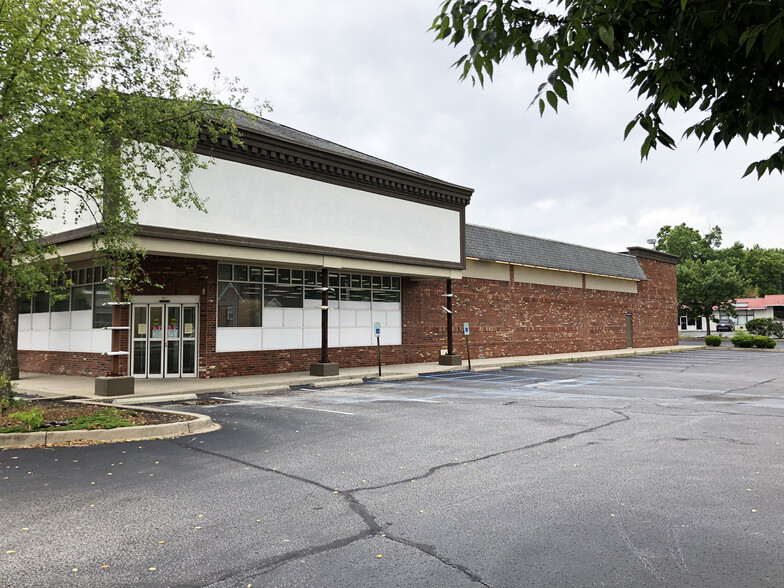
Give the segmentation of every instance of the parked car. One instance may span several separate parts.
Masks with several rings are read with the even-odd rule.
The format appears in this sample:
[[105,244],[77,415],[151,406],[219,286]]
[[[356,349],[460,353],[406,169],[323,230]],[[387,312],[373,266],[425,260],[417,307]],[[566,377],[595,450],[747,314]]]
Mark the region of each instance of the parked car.
[[725,331],[729,332],[734,331],[734,324],[732,320],[727,318],[723,318],[718,321],[716,328],[717,332]]

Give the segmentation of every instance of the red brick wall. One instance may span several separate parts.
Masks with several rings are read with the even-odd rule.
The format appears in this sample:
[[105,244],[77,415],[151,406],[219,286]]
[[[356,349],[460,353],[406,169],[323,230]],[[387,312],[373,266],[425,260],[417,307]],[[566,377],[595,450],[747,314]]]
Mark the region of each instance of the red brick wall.
[[110,370],[111,358],[102,354],[92,353],[18,350],[18,361],[21,371],[26,372],[94,377],[107,375]]
[[[634,347],[677,345],[675,265],[646,259],[639,259],[649,280],[638,283],[638,294],[497,281],[473,278],[453,281],[453,326],[454,352],[465,356],[465,340],[462,334],[462,322],[470,322],[471,357],[498,357],[626,348],[626,313],[633,315]],[[440,308],[444,303],[445,284],[441,281],[406,281],[403,294],[403,344],[406,362],[436,361],[441,350],[446,348],[446,317]]]
[[[472,357],[494,357],[626,348],[626,313],[632,313],[634,322],[634,347],[678,344],[674,265],[646,259],[639,259],[649,280],[639,283],[638,294],[610,292],[469,278],[453,281],[454,305],[454,351],[465,356],[465,341],[462,335],[462,322],[470,322]],[[308,370],[310,363],[320,361],[320,349],[216,353],[217,261],[152,256],[145,262],[153,284],[163,284],[163,289],[149,284],[136,293],[161,297],[183,295],[200,296],[199,346],[199,376],[205,378]],[[436,361],[441,350],[446,348],[446,319],[443,310],[445,281],[417,281],[404,279],[402,289],[403,345],[382,347],[382,364]],[[109,371],[110,357],[97,354],[31,351],[19,351],[20,368],[24,371],[90,376],[105,375]],[[377,363],[377,348],[371,346],[330,349],[330,359],[345,367],[371,366]],[[122,348],[128,350],[127,332],[122,332]],[[128,311],[124,309],[122,323],[128,325]],[[127,359],[123,358],[123,371],[127,371]]]

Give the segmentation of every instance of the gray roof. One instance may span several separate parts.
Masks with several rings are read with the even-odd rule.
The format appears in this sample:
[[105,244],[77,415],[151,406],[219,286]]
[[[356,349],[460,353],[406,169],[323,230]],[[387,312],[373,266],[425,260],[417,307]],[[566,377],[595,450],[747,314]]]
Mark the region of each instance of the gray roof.
[[241,130],[248,130],[296,144],[340,156],[386,168],[398,172],[445,184],[452,185],[466,189],[468,189],[421,173],[366,154],[344,146],[272,121],[268,119],[259,117],[250,117],[245,113],[235,109],[234,113],[236,126]]
[[509,262],[539,267],[626,278],[637,280],[648,280],[636,257],[627,254],[615,253],[511,232],[474,225],[466,225],[466,256],[478,259]]

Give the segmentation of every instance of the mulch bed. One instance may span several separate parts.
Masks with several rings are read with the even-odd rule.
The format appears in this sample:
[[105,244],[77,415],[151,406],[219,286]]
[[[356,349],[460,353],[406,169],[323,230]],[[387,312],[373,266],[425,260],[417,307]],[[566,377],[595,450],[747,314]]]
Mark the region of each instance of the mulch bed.
[[[9,414],[26,411],[32,408],[39,408],[44,414],[44,423],[52,423],[59,426],[67,424],[72,420],[81,417],[92,415],[111,406],[110,404],[100,405],[65,402],[61,400],[36,400],[25,406],[5,411],[0,417],[0,428],[26,424],[22,421],[10,418]],[[127,408],[115,407],[123,412],[123,416],[137,425],[145,425],[169,423],[191,420],[195,417],[183,415],[145,411],[135,408]],[[136,414],[126,414],[127,410]]]

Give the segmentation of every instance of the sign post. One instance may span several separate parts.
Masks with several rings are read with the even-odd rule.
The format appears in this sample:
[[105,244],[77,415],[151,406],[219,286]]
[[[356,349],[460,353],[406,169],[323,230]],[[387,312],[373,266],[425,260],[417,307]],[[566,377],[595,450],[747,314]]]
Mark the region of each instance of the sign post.
[[469,371],[471,371],[471,362],[469,344],[469,339],[470,331],[468,322],[463,322],[463,328],[466,344],[466,350],[467,354],[468,366]]
[[378,360],[378,375],[381,379],[381,356],[380,339],[380,335],[381,329],[380,322],[374,322],[374,333],[377,340]]

